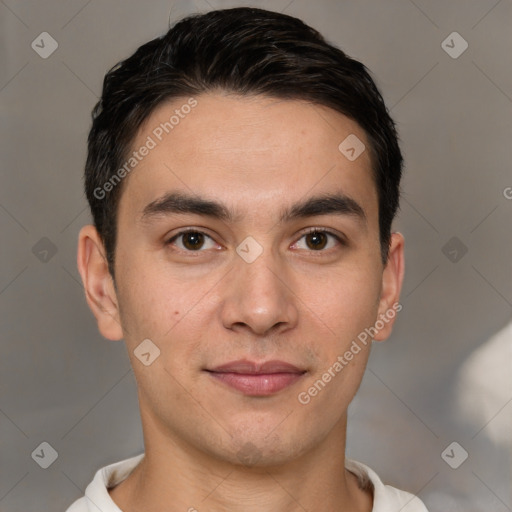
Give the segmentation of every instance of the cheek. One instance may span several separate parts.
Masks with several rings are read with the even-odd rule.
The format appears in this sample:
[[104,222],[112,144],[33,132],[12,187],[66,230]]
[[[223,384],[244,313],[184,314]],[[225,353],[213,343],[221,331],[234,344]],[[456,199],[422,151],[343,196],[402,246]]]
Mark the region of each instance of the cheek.
[[[315,346],[316,357],[321,364],[309,382],[322,394],[316,405],[331,401],[337,405],[337,410],[343,410],[353,398],[360,384],[370,352],[371,340],[364,330],[374,325],[377,316],[380,292],[380,274],[377,266],[369,260],[365,263],[362,257],[357,264],[347,266],[331,273],[328,281],[329,285],[321,290],[317,288],[315,293],[310,292],[309,301],[315,304],[314,310],[322,320],[318,323],[323,330],[323,336],[317,336]],[[327,382],[325,389],[320,381]]]
[[[119,271],[118,298],[122,325],[126,335],[125,339],[127,344],[132,350],[144,339],[149,338],[159,347],[166,359],[176,360],[180,352],[185,350],[194,353],[196,341],[200,339],[201,326],[204,322],[208,300],[207,295],[214,283],[200,276],[192,276],[190,272],[185,273],[181,269],[158,264],[148,256],[140,255],[141,257],[125,257]],[[188,345],[182,341],[187,340]]]
[[170,329],[173,323],[174,311],[182,311],[178,304],[173,304],[172,297],[173,285],[167,286],[152,275],[150,265],[141,265],[129,259],[123,259],[123,266],[117,269],[118,291],[118,298],[121,322],[126,333],[125,340],[129,345],[136,345],[143,339],[147,338],[157,340],[161,335],[162,331]]
[[337,422],[341,411],[345,411],[360,386],[371,348],[371,338],[365,333],[366,329],[374,324],[378,309],[379,288],[372,279],[356,279],[353,272],[345,275],[334,277],[329,281],[329,287],[321,293],[318,289],[303,301],[312,307],[306,309],[310,321],[314,326],[310,346],[316,364],[311,376],[300,390],[302,394],[298,398],[300,404],[306,403],[310,410],[319,410],[326,423]]
[[355,267],[331,272],[328,279],[320,281],[328,284],[320,286],[316,283],[308,281],[303,289],[302,300],[309,307],[305,309],[325,335],[327,340],[333,340],[329,345],[331,350],[340,350],[366,328],[373,325],[377,316],[380,292],[380,278],[377,272],[369,268],[364,269]]

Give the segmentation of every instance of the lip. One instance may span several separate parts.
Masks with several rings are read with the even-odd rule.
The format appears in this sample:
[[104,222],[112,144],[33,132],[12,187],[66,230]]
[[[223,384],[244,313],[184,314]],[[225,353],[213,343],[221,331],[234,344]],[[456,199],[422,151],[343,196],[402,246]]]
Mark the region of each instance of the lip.
[[244,360],[237,360],[206,370],[212,377],[228,386],[233,388],[248,396],[267,396],[276,393],[298,381],[307,372],[285,361],[274,360],[260,363]]
[[244,359],[234,361],[209,369],[209,371],[220,373],[220,372],[225,373],[252,374],[262,374],[285,373],[304,373],[305,370],[300,369],[292,364],[278,360],[272,360],[261,363],[254,362]]

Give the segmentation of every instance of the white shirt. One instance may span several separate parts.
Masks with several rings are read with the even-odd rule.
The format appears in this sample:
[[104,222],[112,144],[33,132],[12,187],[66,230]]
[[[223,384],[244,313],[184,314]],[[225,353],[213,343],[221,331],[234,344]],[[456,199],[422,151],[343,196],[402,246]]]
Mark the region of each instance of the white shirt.
[[[97,471],[92,481],[85,490],[85,496],[75,501],[65,512],[122,512],[111,498],[107,490],[115,486],[126,478],[141,460],[145,453],[105,466]],[[416,497],[408,492],[402,491],[388,485],[384,485],[376,473],[367,466],[359,462],[347,458],[345,464],[346,468],[358,477],[361,487],[373,486],[373,512],[428,512],[423,503]]]

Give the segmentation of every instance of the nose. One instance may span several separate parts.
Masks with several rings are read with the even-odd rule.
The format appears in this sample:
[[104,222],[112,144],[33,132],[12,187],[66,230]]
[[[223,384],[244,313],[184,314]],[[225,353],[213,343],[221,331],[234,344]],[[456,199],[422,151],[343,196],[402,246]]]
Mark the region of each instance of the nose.
[[262,336],[279,332],[289,329],[295,326],[298,320],[298,298],[293,292],[293,279],[289,270],[285,268],[285,263],[279,260],[277,255],[269,249],[265,248],[262,253],[252,262],[246,261],[243,257],[235,256],[234,267],[226,277],[225,290],[222,303],[221,316],[224,327],[234,331],[249,330],[254,334]]

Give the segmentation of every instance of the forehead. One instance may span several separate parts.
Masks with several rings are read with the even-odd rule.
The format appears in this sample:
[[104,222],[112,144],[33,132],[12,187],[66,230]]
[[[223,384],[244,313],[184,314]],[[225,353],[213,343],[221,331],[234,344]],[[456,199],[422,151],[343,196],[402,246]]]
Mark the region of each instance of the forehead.
[[[235,96],[222,93],[208,93],[191,98],[185,97],[161,104],[142,125],[132,144],[132,151],[139,152],[137,165],[129,174],[120,207],[125,213],[140,215],[145,206],[166,193],[177,190],[215,199],[228,205],[242,217],[262,214],[271,208],[294,202],[305,197],[340,190],[360,203],[369,218],[377,214],[377,195],[371,171],[371,162],[365,133],[354,121],[329,108],[295,100],[283,100],[261,96]],[[358,151],[366,147],[356,159],[349,159],[351,146]],[[146,146],[149,150],[139,151]]]

